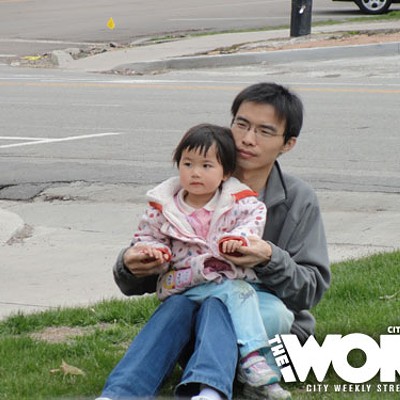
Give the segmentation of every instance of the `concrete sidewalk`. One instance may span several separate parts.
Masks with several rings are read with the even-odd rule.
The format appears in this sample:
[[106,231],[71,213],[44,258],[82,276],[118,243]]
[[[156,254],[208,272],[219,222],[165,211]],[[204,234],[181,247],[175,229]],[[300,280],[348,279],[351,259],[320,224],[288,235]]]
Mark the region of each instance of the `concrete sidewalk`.
[[[324,48],[303,49],[284,51],[252,52],[242,52],[234,54],[210,56],[204,55],[197,55],[217,49],[241,45],[247,43],[267,43],[273,46],[274,42],[297,43],[307,41],[311,43],[316,37],[326,34],[337,35],[341,32],[345,32],[393,30],[399,30],[399,21],[388,21],[370,22],[366,21],[319,26],[312,29],[312,35],[291,39],[289,29],[264,31],[219,34],[186,38],[159,44],[144,45],[135,47],[115,50],[76,60],[60,61],[60,68],[92,72],[148,72],[169,69],[178,69],[255,64],[266,61],[277,61],[281,57],[295,61],[299,59],[309,59],[311,51],[314,58],[322,57],[326,59],[375,55],[379,52],[383,54],[399,54],[400,38],[390,45],[386,44],[375,45],[331,47],[329,52]],[[349,47],[348,51],[341,51],[344,47]]]
[[[2,235],[0,246],[0,319],[19,311],[26,312],[39,311],[64,306],[88,305],[109,298],[124,298],[113,281],[111,268],[121,247],[127,246],[145,206],[145,192],[150,188],[145,186],[92,184],[80,182],[46,189],[32,201],[0,201],[0,219],[1,231],[13,236]],[[318,191],[328,239],[329,256],[332,262],[365,256],[375,253],[395,250],[400,248],[398,225],[400,214],[398,207],[398,194],[322,191]],[[46,200],[55,198],[67,200]]]

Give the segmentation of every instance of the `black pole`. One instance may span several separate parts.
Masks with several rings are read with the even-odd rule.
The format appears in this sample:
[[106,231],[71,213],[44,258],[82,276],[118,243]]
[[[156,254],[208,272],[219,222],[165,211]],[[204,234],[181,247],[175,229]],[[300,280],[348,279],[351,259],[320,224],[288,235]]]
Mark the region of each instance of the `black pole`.
[[292,0],[291,15],[290,36],[295,37],[307,35],[311,33],[311,28],[312,6],[312,0]]

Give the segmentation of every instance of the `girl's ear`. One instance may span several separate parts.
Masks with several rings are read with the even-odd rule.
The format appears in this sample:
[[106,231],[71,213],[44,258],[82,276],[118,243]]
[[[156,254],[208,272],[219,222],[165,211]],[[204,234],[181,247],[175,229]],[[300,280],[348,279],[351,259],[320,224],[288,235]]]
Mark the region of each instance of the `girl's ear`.
[[229,179],[232,175],[233,174],[227,174],[223,176],[222,181],[223,182],[224,182]]

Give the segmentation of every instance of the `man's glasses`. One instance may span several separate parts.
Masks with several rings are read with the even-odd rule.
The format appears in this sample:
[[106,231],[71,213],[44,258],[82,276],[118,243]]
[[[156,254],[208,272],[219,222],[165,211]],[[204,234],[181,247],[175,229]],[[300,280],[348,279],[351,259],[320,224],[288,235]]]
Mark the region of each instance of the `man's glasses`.
[[238,131],[244,134],[252,130],[256,136],[257,137],[264,139],[271,139],[275,137],[283,136],[276,133],[276,131],[272,128],[274,127],[260,126],[254,126],[247,121],[239,118],[235,118],[232,123],[232,125],[236,127]]

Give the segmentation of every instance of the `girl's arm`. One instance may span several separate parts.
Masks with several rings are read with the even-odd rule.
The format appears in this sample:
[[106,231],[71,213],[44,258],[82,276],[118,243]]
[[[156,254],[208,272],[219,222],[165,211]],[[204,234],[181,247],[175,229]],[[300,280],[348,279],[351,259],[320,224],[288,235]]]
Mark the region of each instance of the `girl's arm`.
[[240,247],[249,245],[249,240],[248,238],[253,236],[262,237],[265,225],[267,212],[265,204],[261,202],[255,197],[248,197],[238,201],[235,205],[234,210],[231,211],[232,216],[236,216],[235,224],[231,230],[220,237],[218,245],[220,253],[236,257],[241,257]]
[[150,252],[149,248],[157,249],[166,254],[171,254],[170,249],[170,239],[160,231],[166,220],[162,213],[157,209],[151,206],[149,206],[146,210],[139,223],[138,228],[133,237],[131,245],[143,249],[148,249],[144,252]]
[[122,292],[127,295],[137,295],[156,291],[157,276],[166,269],[166,263],[170,258],[171,253],[169,239],[161,233],[161,227],[165,220],[161,212],[150,206],[145,212],[140,222],[137,230],[131,242],[131,246],[121,251],[113,268],[114,279]]

